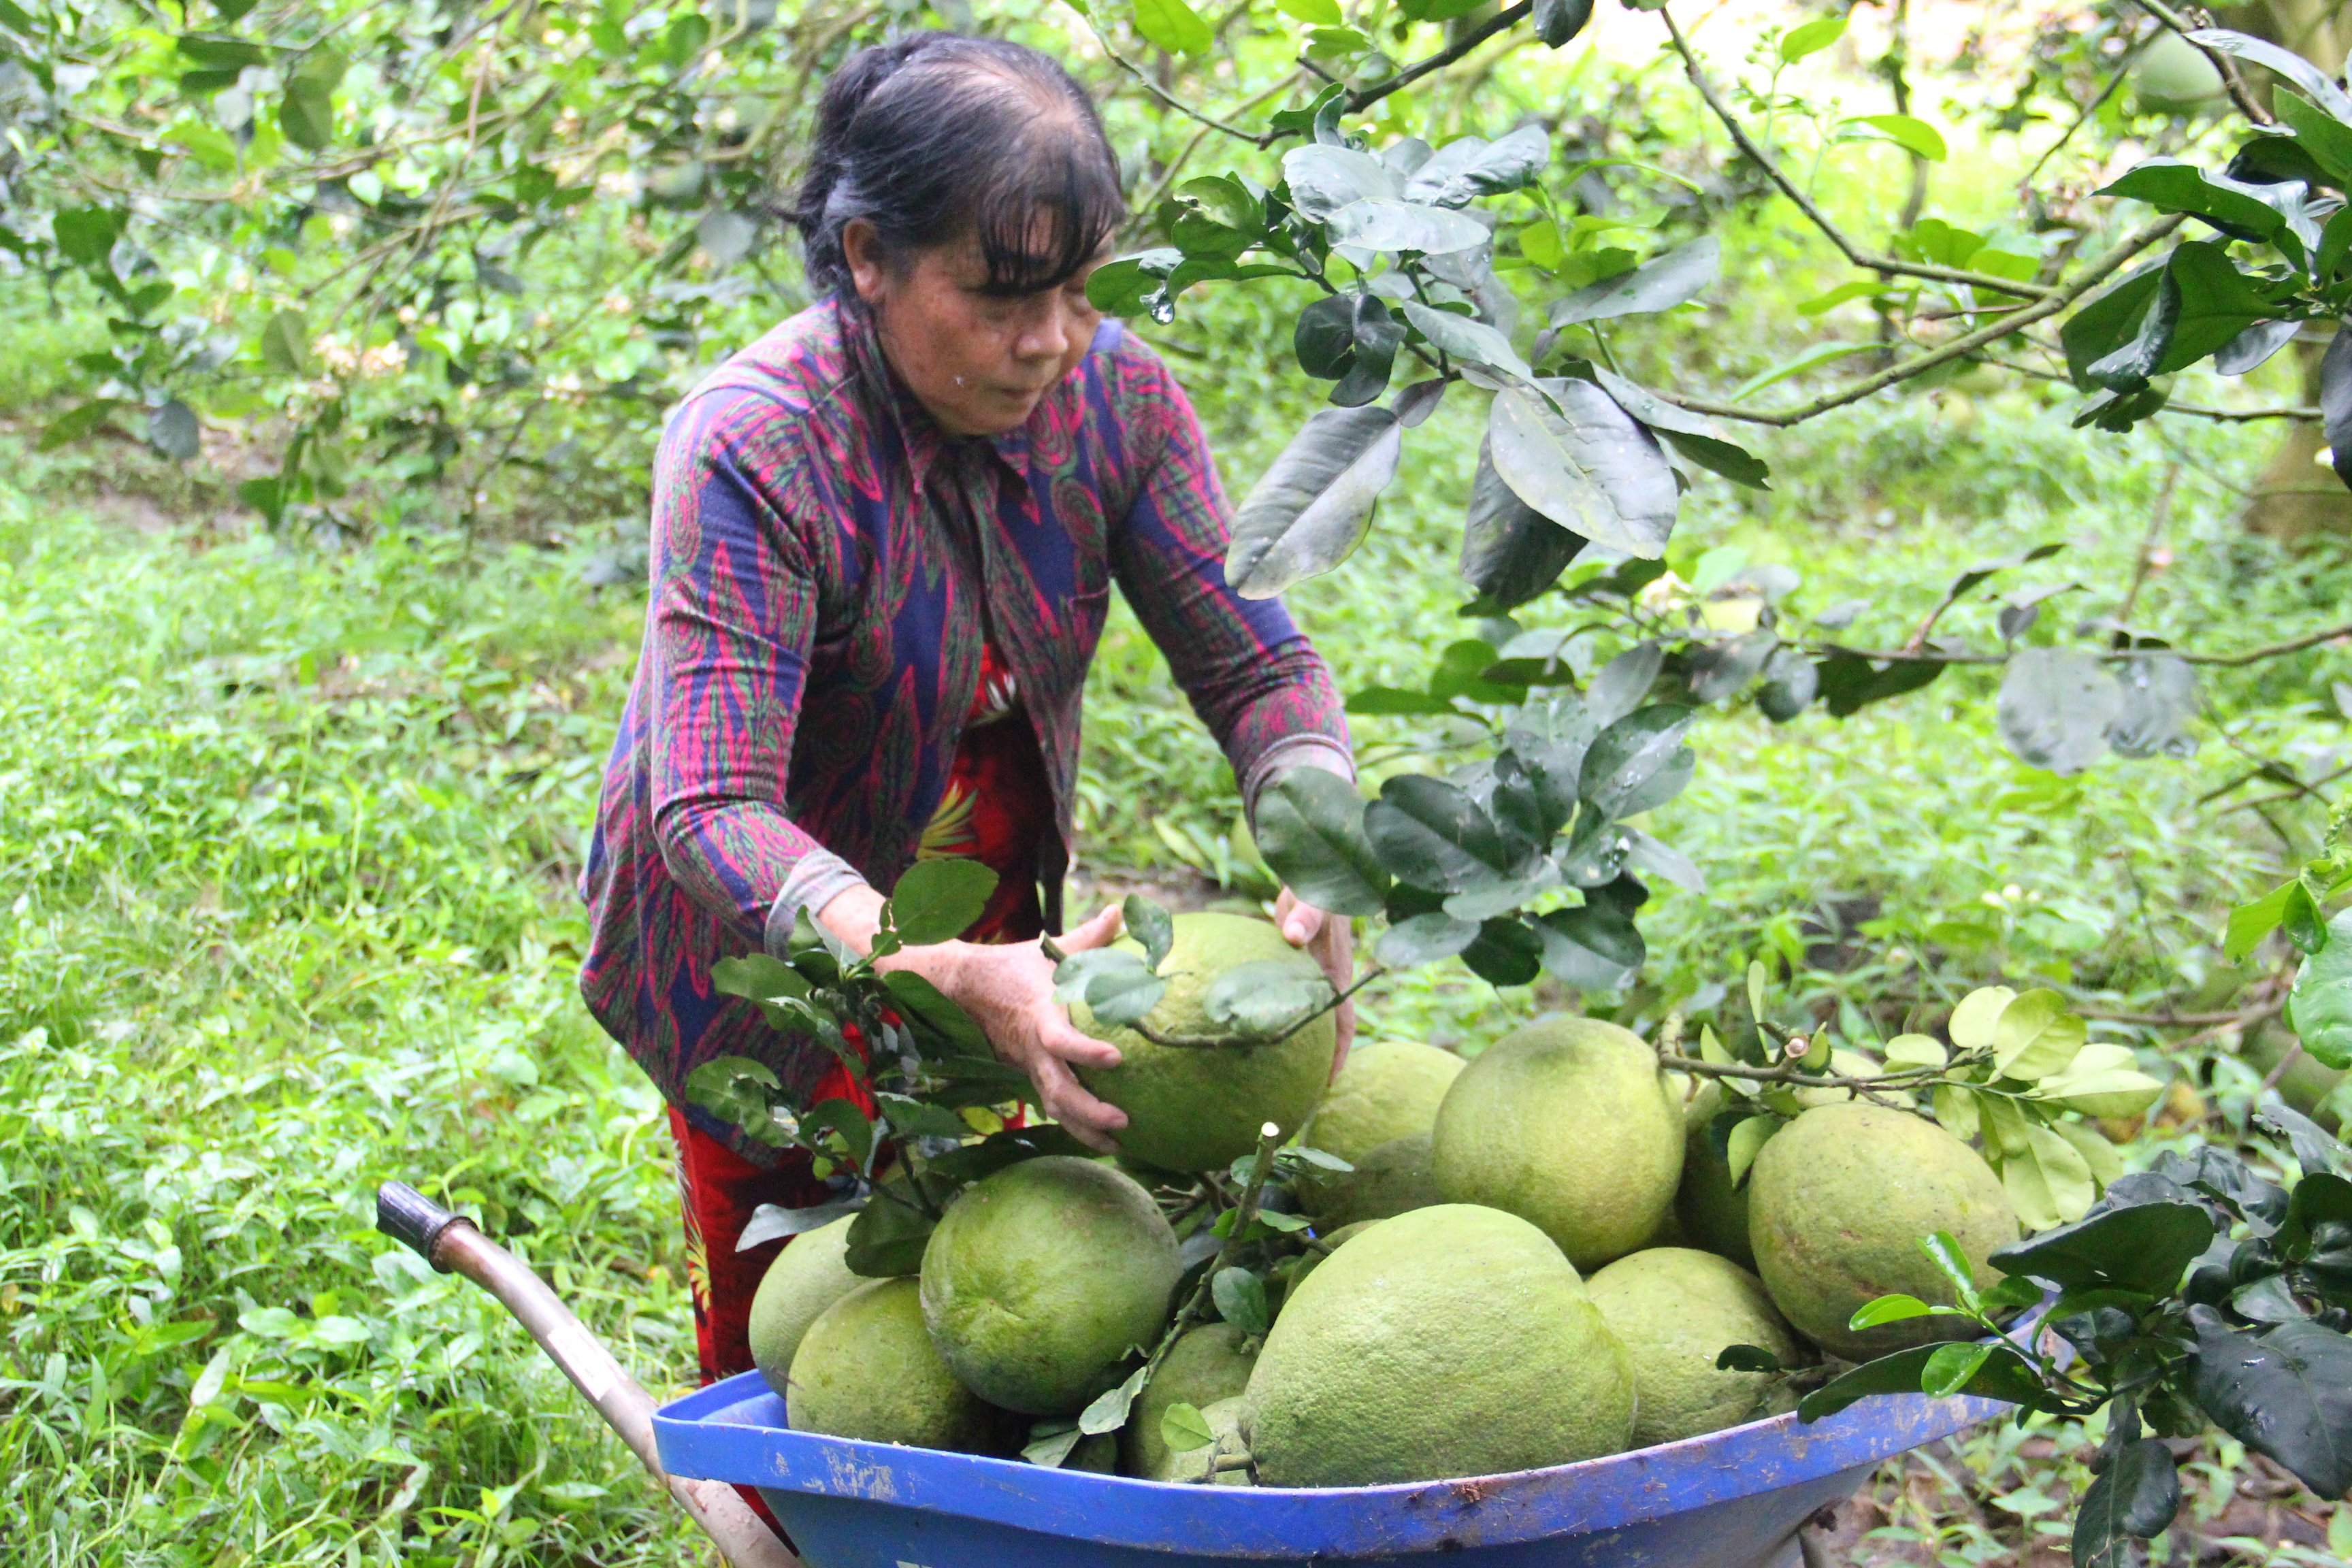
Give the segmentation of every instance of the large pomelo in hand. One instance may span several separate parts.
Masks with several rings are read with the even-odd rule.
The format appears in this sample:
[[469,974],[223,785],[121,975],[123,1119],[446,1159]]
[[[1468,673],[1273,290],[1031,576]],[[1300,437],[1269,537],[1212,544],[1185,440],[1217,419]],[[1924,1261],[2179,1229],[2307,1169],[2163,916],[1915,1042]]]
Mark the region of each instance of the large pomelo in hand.
[[847,1236],[856,1215],[848,1215],[789,1240],[763,1274],[748,1315],[748,1341],[754,1363],[772,1389],[783,1394],[792,1359],[809,1327],[824,1310],[869,1280],[848,1270],[845,1261]]
[[1844,1357],[1862,1360],[1941,1339],[1966,1338],[1975,1331],[1965,1319],[1939,1316],[1912,1319],[1855,1334],[1847,1326],[1855,1310],[1881,1295],[1907,1294],[1937,1305],[1954,1305],[1952,1286],[1918,1244],[1937,1230],[1952,1234],[1969,1259],[1980,1289],[1999,1281],[1987,1257],[2020,1236],[2017,1218],[1999,1179],[1978,1153],[1939,1126],[1912,1114],[1868,1104],[1843,1104],[1810,1110],[1764,1144],[1748,1175],[1750,1239],[1761,1279],[1780,1310],[1804,1337]]
[[1482,1475],[1574,1462],[1622,1449],[1633,1430],[1634,1394],[1631,1363],[1560,1250],[1530,1223],[1494,1209],[1447,1204],[1382,1221],[1356,1235],[1297,1286],[1268,1335],[1244,1398],[1244,1426],[1262,1484],[1277,1487],[1354,1487]]
[[1175,1235],[1148,1193],[1125,1173],[1092,1160],[1055,1156],[1029,1160],[997,1172],[971,1187],[950,1207],[927,1245],[920,1277],[922,1311],[943,1357],[964,1384],[995,1405],[1034,1415],[1070,1415],[1121,1380],[1132,1351],[1150,1349],[1166,1325],[1180,1269]]
[[1587,1284],[1591,1297],[1631,1357],[1638,1399],[1633,1443],[1643,1447],[1722,1429],[1771,1412],[1780,1381],[1771,1373],[1717,1370],[1717,1362],[1725,1348],[1740,1343],[1769,1351],[1787,1368],[1810,1359],[1754,1276],[1729,1260],[1706,1251],[1664,1247],[1633,1253],[1597,1272]]
[[1159,970],[1169,986],[1142,1025],[1171,1044],[1156,1044],[1133,1028],[1099,1026],[1082,1004],[1071,1009],[1077,1028],[1117,1045],[1124,1058],[1117,1068],[1082,1068],[1078,1075],[1088,1090],[1128,1113],[1129,1124],[1117,1134],[1123,1156],[1164,1170],[1190,1173],[1222,1168],[1255,1148],[1263,1124],[1272,1121],[1286,1137],[1307,1119],[1328,1086],[1337,1042],[1335,1016],[1328,1012],[1278,1042],[1248,1039],[1210,1021],[1202,1006],[1203,994],[1221,975],[1244,963],[1274,961],[1319,974],[1315,963],[1262,919],[1212,912],[1175,914],[1172,948]]
[[1257,1358],[1246,1334],[1232,1323],[1218,1322],[1192,1329],[1180,1337],[1139,1394],[1120,1434],[1125,1470],[1132,1476],[1159,1480],[1171,1479],[1174,1458],[1162,1433],[1162,1420],[1169,1408],[1181,1402],[1202,1410],[1244,1393]]
[[915,1279],[868,1280],[819,1313],[800,1342],[785,1394],[791,1428],[862,1440],[960,1451],[990,1452],[1000,1447],[1001,1417],[962,1384],[942,1360],[925,1324]]
[[1582,1017],[1553,1015],[1510,1033],[1471,1062],[1454,1082],[1441,1108],[1433,1137],[1434,1176],[1449,1203],[1483,1205],[1517,1215],[1543,1229],[1579,1268],[1597,1268],[1643,1245],[1657,1230],[1675,1197],[1683,1163],[1685,1130],[1683,1110],[1648,1044],[1617,1026]]

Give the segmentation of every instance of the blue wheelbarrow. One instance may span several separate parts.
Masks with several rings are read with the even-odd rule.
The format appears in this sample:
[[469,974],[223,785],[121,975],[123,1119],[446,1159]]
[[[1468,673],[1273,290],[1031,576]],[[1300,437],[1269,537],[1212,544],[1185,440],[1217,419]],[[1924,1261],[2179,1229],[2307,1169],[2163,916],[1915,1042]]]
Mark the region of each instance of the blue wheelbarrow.
[[379,1193],[379,1226],[498,1295],[739,1568],[793,1568],[793,1563],[728,1488],[755,1487],[813,1568],[1229,1568],[1246,1563],[1412,1564],[1468,1568],[1800,1568],[1800,1528],[1811,1514],[1851,1495],[1880,1462],[2006,1413],[2007,1407],[1983,1400],[1879,1396],[1807,1426],[1787,1415],[1679,1442],[1560,1467],[1503,1475],[1376,1488],[1308,1490],[1161,1484],[984,1458],[862,1442],[789,1430],[782,1402],[756,1373],[732,1377],[658,1408],[529,1270],[464,1222],[394,1183]]

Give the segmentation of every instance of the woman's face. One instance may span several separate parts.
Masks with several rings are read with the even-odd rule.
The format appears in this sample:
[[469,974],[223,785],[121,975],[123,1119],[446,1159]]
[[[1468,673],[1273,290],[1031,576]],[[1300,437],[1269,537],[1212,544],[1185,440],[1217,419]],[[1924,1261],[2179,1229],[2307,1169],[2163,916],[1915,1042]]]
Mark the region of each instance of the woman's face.
[[890,364],[937,422],[954,436],[997,436],[1021,426],[1047,391],[1077,367],[1102,318],[1087,298],[1084,284],[1095,263],[1058,288],[1010,298],[985,292],[986,267],[976,243],[919,251],[895,267],[887,259],[872,225],[859,218],[845,226],[842,241],[855,288],[876,316]]

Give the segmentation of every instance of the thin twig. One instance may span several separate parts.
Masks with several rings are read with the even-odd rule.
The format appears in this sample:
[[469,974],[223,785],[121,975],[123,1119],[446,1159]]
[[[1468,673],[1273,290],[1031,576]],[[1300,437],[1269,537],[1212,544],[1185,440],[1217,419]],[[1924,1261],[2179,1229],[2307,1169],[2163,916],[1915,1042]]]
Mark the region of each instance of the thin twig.
[[2231,56],[2196,41],[2190,35],[2198,29],[2161,0],[2136,0],[2138,5],[2168,29],[2189,40],[2216,68],[2233,102],[2247,118],[2257,125],[2266,127],[2276,124],[2275,118],[2255,102]]
[[2017,297],[2049,297],[2057,291],[2044,286],[1955,268],[1913,262],[1866,251],[1851,240],[1822,209],[1774,163],[1717,95],[1688,40],[1667,9],[1657,12],[1695,89],[1739,148],[1801,211],[1857,268],[1965,285]]
[[1167,89],[1142,66],[1124,56],[1097,26],[1089,11],[1081,8],[1079,14],[1108,57],[1123,68],[1153,97],[1169,107],[1203,125],[1262,149],[1269,146],[1284,133],[1280,132],[1253,132],[1197,110]]
[[2026,190],[2048,162],[2071,141],[2074,136],[2116,92],[2125,79],[2130,67],[2149,46],[2157,35],[2151,34],[2147,37],[2134,43],[2122,58],[2105,86],[2078,113],[2063,132],[2043,152],[2019,183],[2021,191]]
[[1532,15],[1534,0],[1519,0],[1467,32],[1449,47],[1378,83],[1350,92],[1344,100],[1347,112],[1355,113],[1428,75],[1459,60],[1485,41]]
[[2056,314],[2097,286],[2134,257],[2174,232],[2185,220],[2184,215],[2173,215],[2158,219],[2129,235],[2079,279],[1976,331],[1791,409],[1766,412],[1660,390],[1655,395],[1692,411],[1753,424],[1786,428],[1872,395],[2012,334],[2030,323]]
[[2168,522],[2181,468],[2179,462],[2176,460],[2168,464],[2157,502],[2152,510],[2148,526],[2136,557],[2134,574],[2126,594],[2116,614],[2116,623],[2128,626],[2133,609],[2151,572],[2153,556],[2160,535]]

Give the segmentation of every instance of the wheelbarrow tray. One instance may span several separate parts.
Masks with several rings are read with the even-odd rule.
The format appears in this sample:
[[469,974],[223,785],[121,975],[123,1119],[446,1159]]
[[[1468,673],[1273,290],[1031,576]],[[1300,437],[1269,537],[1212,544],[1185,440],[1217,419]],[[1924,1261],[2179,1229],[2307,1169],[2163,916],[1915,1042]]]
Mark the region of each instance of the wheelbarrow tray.
[[1452,1563],[1482,1568],[1779,1568],[1798,1563],[1797,1529],[1815,1510],[1850,1496],[1878,1462],[2005,1413],[2006,1407],[1981,1399],[1879,1396],[1807,1426],[1790,1414],[1678,1442],[1566,1466],[1481,1478],[1358,1489],[1294,1489],[1163,1484],[788,1430],[782,1401],[753,1373],[734,1376],[660,1408],[653,1421],[661,1461],[670,1474],[756,1487],[812,1568],[1208,1568],[1244,1563]]

